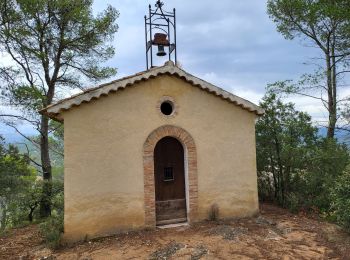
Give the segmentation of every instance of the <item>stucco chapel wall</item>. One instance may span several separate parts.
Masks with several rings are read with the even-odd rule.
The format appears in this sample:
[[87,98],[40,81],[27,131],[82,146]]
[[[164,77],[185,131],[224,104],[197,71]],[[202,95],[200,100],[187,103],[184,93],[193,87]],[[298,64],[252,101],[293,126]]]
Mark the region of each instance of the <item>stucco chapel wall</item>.
[[[72,109],[64,113],[65,151],[65,239],[74,240],[108,234],[131,228],[142,228],[145,223],[143,173],[143,146],[149,134],[162,125],[173,125],[183,128],[193,137],[197,151],[198,185],[198,209],[197,220],[207,219],[209,207],[215,202],[219,207],[221,218],[254,215],[258,210],[255,146],[255,115],[231,103],[195,87],[176,77],[164,75],[147,81],[138,83],[133,86]],[[175,100],[176,116],[168,118],[164,117],[157,108],[163,96],[170,96]]]

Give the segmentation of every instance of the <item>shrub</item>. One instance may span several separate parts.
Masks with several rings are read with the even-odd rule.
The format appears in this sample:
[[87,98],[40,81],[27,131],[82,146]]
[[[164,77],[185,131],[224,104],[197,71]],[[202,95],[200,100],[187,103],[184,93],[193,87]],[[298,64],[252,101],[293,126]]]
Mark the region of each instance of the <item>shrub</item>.
[[209,210],[208,219],[211,221],[217,221],[219,218],[219,208],[217,204],[215,203],[213,204],[212,204]]
[[57,248],[60,244],[61,236],[64,230],[64,202],[63,181],[53,181],[52,192],[53,192],[51,200],[52,204],[52,215],[48,218],[42,223],[40,225],[40,231],[44,238],[47,245],[52,248]]
[[299,212],[299,211],[302,206],[301,197],[300,199],[300,194],[291,192],[292,193],[288,193],[286,197],[286,206],[292,213],[296,213]]
[[332,192],[333,204],[334,214],[338,223],[343,226],[346,230],[350,232],[350,168],[348,168],[348,169],[343,175],[339,177],[334,188]]
[[346,169],[349,162],[349,157],[348,148],[343,144],[339,143],[335,140],[327,139],[320,139],[313,152],[312,159],[308,165],[305,176],[305,188],[301,192],[303,195],[305,203],[311,207],[317,207],[322,214],[327,215],[331,210],[333,199],[330,194],[334,189],[336,182],[343,174]]
[[263,202],[269,201],[273,201],[274,200],[274,196],[273,178],[272,173],[264,171],[259,171],[257,172],[258,178],[258,186],[259,200]]
[[63,214],[59,214],[55,212],[53,214],[42,223],[40,225],[40,231],[44,238],[47,245],[52,248],[56,248],[60,245],[61,235],[63,232]]

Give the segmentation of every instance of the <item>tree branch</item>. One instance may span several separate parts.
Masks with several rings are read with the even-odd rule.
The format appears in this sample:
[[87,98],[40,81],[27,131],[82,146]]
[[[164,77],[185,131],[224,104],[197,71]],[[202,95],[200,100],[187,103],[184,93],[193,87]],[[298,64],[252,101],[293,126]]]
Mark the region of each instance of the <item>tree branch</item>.
[[[20,144],[25,146],[27,151],[27,155],[26,158],[27,158],[38,167],[40,167],[41,169],[42,165],[38,163],[30,157],[30,152],[27,144],[25,143],[18,142],[18,143],[15,144]],[[38,170],[40,171],[39,168]]]
[[[33,125],[37,126],[38,127],[40,123],[40,122],[32,120],[29,119],[22,116],[17,115],[5,114],[0,114],[0,117],[10,117],[14,118],[28,122]],[[39,131],[39,128],[36,129]]]

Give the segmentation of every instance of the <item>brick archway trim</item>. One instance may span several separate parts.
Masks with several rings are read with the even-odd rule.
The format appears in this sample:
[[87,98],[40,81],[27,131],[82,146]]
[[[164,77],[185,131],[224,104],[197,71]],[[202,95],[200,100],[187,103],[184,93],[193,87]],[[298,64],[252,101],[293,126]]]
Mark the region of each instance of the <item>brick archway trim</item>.
[[187,215],[187,219],[189,223],[193,222],[196,218],[198,207],[198,189],[197,166],[197,160],[196,147],[193,139],[189,133],[182,128],[170,125],[164,125],[154,130],[147,138],[144,144],[143,149],[144,186],[145,221],[146,226],[154,227],[156,224],[155,201],[154,165],[154,149],[159,140],[167,136],[175,138],[181,142],[184,148],[185,154],[185,174],[187,178],[186,182]]

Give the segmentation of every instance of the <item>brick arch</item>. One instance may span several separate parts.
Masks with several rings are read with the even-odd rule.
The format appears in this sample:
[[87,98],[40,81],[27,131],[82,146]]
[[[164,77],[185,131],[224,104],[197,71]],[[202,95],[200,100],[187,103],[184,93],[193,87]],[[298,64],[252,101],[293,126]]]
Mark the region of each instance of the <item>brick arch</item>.
[[189,223],[193,222],[196,218],[198,203],[197,204],[198,196],[197,165],[197,160],[196,147],[193,139],[189,133],[182,128],[170,125],[165,125],[154,130],[147,138],[144,144],[143,149],[144,186],[145,219],[146,226],[156,226],[155,201],[154,167],[154,149],[159,140],[167,136],[175,138],[181,142],[184,148],[185,154],[185,162],[186,188],[187,210],[187,219]]

